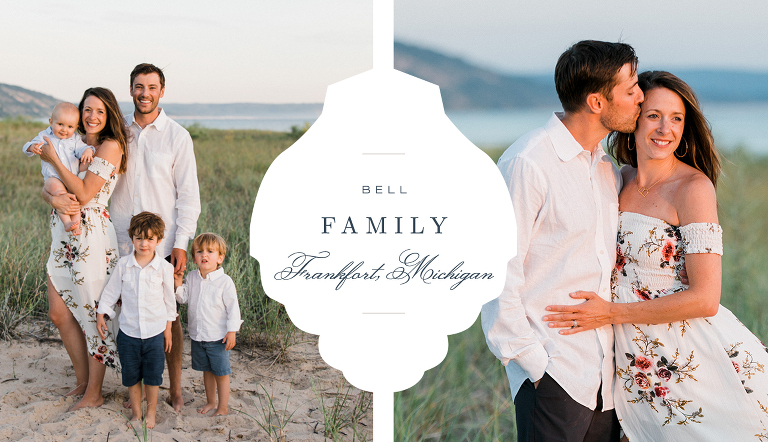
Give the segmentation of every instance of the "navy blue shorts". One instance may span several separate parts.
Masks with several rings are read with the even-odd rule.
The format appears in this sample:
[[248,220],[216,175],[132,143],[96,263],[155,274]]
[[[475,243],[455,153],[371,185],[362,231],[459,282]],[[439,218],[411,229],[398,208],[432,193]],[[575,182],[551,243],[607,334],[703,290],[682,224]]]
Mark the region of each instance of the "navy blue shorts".
[[191,346],[192,368],[198,371],[204,371],[211,372],[216,376],[225,376],[232,373],[229,359],[231,350],[225,350],[226,346],[222,341],[197,341],[191,340]]
[[162,332],[151,338],[143,339],[131,337],[125,334],[120,330],[117,337],[116,342],[122,367],[122,384],[127,387],[135,385],[140,381],[149,386],[160,386],[163,380],[162,376],[165,364],[164,345],[164,336]]

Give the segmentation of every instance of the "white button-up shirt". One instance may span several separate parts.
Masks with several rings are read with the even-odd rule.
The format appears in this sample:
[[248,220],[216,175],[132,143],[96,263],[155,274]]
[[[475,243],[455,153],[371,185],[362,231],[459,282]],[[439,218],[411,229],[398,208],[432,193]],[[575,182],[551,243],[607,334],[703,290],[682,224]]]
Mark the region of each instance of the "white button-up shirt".
[[[41,143],[46,144],[44,137],[48,137],[51,141],[55,149],[57,155],[64,166],[73,174],[78,175],[80,164],[79,160],[86,149],[90,149],[95,156],[95,150],[92,146],[88,145],[82,140],[81,135],[75,132],[70,138],[64,139],[59,139],[53,132],[50,126],[41,132],[29,142],[25,143],[22,150],[29,157],[36,155],[28,150],[32,145]],[[42,171],[43,175],[46,179],[52,177],[59,178],[51,164],[41,160]]]
[[498,163],[510,193],[517,222],[517,256],[509,261],[505,286],[499,298],[482,306],[482,324],[490,350],[505,364],[513,398],[526,378],[536,382],[547,372],[577,402],[593,410],[602,381],[603,410],[613,409],[612,391],[614,367],[612,326],[608,325],[598,329],[567,336],[560,335],[557,328],[549,328],[542,318],[548,305],[569,305],[584,302],[569,297],[569,293],[581,290],[592,291],[610,302],[610,277],[615,261],[618,220],[618,196],[621,186],[621,175],[599,144],[591,154],[579,144],[555,114],[544,127],[524,135],[503,154]]
[[191,339],[199,342],[206,341],[222,341],[227,333],[238,331],[242,323],[236,289],[232,279],[220,268],[208,274],[204,280],[197,269],[189,273],[184,284],[176,289],[176,300],[182,304],[188,302],[188,330]]
[[118,239],[120,256],[125,256],[133,250],[127,230],[132,216],[145,210],[160,215],[165,224],[164,240],[156,250],[164,257],[169,256],[173,248],[187,249],[189,240],[194,236],[198,217],[201,210],[195,158],[192,140],[187,130],[171,119],[161,110],[157,118],[143,129],[134,121],[133,113],[125,118],[132,137],[128,145],[128,158],[127,171],[117,182],[110,204],[110,212]]
[[113,318],[115,317],[114,307],[119,299],[123,299],[119,319],[119,327],[127,336],[143,339],[153,337],[165,331],[168,322],[174,321],[177,317],[174,293],[173,266],[156,253],[152,261],[142,268],[136,261],[133,253],[120,259],[102,293],[97,310],[98,314],[106,314]]

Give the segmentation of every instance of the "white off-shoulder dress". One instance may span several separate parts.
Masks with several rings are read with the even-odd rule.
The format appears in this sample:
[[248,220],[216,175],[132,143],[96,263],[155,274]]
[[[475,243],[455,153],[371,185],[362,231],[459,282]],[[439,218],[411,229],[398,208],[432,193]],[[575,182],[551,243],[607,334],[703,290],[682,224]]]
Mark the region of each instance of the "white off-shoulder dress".
[[[717,315],[709,318],[697,318],[666,324],[614,324],[616,369],[614,390],[616,411],[629,442],[698,441],[768,441],[768,375],[765,371],[768,358],[766,347],[725,307],[720,306]],[[612,279],[613,301],[625,303],[646,301],[685,290],[679,276],[686,254],[709,253],[722,254],[722,229],[718,224],[696,223],[678,227],[659,219],[631,212],[620,212],[617,240],[617,260]]]
[[[87,170],[106,180],[97,194],[81,208],[81,235],[76,235],[64,231],[64,225],[53,210],[50,219],[52,239],[51,252],[47,265],[47,272],[54,287],[81,327],[85,336],[89,355],[107,366],[120,372],[120,367],[115,340],[119,325],[116,317],[107,322],[109,330],[104,341],[100,338],[96,325],[96,309],[103,289],[118,261],[117,242],[115,230],[106,207],[118,177],[115,166],[100,157],[94,157]],[[82,180],[86,172],[81,172],[79,176]]]

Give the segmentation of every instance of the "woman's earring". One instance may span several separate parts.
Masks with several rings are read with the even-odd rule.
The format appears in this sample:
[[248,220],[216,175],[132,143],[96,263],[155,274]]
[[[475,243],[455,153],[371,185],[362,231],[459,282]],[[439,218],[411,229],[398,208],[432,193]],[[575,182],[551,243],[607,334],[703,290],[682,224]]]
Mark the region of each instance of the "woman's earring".
[[631,134],[628,138],[628,145],[627,149],[630,151],[634,150],[633,144],[632,143],[634,139],[632,135]]
[[675,151],[675,156],[677,156],[679,158],[683,158],[687,155],[688,151],[687,141],[686,141],[684,137],[683,140],[685,144],[685,151],[682,155],[678,155],[677,152],[677,148]]

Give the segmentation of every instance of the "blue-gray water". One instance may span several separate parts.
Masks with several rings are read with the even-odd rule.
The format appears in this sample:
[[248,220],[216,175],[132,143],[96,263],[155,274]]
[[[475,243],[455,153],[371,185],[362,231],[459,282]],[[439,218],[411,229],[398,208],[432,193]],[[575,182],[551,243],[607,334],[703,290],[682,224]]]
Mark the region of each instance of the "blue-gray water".
[[[535,109],[525,110],[499,110],[448,112],[447,114],[460,131],[473,143],[481,147],[502,147],[510,144],[523,134],[544,124],[551,115],[551,111]],[[704,104],[703,108],[706,116],[712,126],[716,143],[720,149],[731,149],[739,144],[756,153],[768,154],[768,103],[725,104]],[[205,127],[227,129],[257,129],[279,131],[289,131],[291,126],[314,122],[316,115],[286,119],[261,118],[257,117],[220,118],[200,117],[180,117],[175,119],[184,125],[199,124]]]

